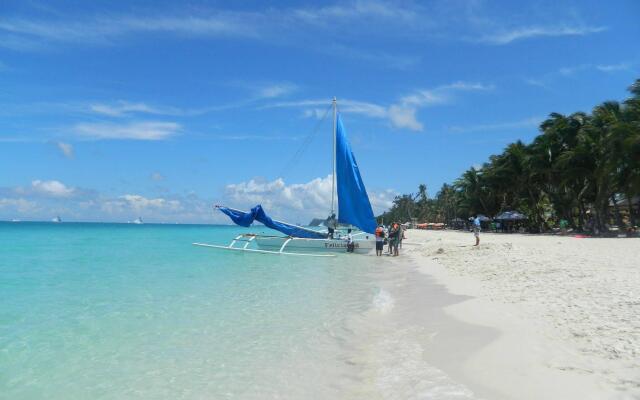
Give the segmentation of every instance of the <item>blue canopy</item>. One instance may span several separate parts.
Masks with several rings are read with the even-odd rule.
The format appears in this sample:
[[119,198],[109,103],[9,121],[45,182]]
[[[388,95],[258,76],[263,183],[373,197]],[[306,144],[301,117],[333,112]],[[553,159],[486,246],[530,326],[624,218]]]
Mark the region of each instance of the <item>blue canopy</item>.
[[269,217],[264,211],[261,205],[256,205],[249,213],[221,206],[217,206],[218,209],[225,214],[230,217],[233,222],[241,226],[248,227],[255,221],[262,222],[265,226],[283,233],[289,236],[303,238],[309,238],[313,239],[320,238],[327,238],[326,234],[322,232],[318,232],[308,229],[274,220]]
[[376,227],[376,223],[372,208],[364,185],[359,170],[358,166],[346,136],[340,115],[337,118],[336,143],[336,160],[338,204],[338,221],[342,223],[350,224],[359,228],[363,231],[374,235]]
[[496,220],[526,220],[527,216],[517,211],[506,211],[495,217]]

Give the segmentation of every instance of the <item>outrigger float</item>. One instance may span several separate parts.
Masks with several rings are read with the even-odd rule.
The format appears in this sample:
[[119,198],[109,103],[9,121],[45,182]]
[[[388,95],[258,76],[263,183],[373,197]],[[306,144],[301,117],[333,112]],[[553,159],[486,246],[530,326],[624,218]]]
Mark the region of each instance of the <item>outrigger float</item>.
[[[372,208],[354,156],[346,136],[345,130],[338,112],[336,98],[332,101],[333,115],[333,173],[331,207],[326,230],[316,230],[272,219],[264,211],[261,205],[256,206],[247,212],[219,205],[214,206],[217,210],[225,214],[237,225],[248,227],[257,221],[270,228],[285,234],[285,236],[254,234],[250,233],[238,235],[227,246],[194,242],[193,245],[224,250],[269,254],[320,257],[332,257],[339,253],[347,253],[347,237],[336,229],[338,224],[349,227],[353,230],[352,239],[354,253],[366,254],[375,247],[375,235],[376,223]],[[254,242],[257,248],[251,247]]]

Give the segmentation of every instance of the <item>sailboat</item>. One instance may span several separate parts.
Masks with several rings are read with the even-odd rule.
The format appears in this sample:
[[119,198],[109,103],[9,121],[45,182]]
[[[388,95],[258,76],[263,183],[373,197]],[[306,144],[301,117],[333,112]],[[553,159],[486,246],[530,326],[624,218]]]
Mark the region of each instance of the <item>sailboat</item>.
[[[355,253],[367,253],[375,247],[375,235],[376,223],[372,208],[354,156],[346,135],[335,97],[332,102],[333,114],[333,174],[330,219],[334,226],[340,225],[352,228],[353,249]],[[261,205],[257,205],[248,212],[216,204],[215,209],[225,214],[237,225],[249,227],[255,220],[285,235],[273,235],[244,234],[236,236],[228,246],[199,243],[193,245],[229,250],[290,255],[317,256],[334,256],[336,252],[347,252],[347,238],[340,229],[321,231],[272,219],[266,213]],[[251,247],[254,242],[257,248]]]
[[51,221],[51,222],[56,223],[61,223],[62,221],[60,217],[61,216],[58,216],[54,217]]

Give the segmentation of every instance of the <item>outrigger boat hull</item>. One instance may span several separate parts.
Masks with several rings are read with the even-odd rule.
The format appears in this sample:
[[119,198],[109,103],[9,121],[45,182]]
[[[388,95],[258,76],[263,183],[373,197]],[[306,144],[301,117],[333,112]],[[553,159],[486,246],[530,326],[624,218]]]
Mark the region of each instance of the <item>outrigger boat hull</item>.
[[[296,252],[315,252],[319,251],[328,252],[347,253],[347,243],[345,239],[308,239],[298,238],[289,242],[286,246],[287,251]],[[258,236],[255,240],[257,247],[264,250],[277,250],[281,248],[287,240],[287,237],[262,237]],[[354,253],[366,254],[375,248],[375,240],[354,239]]]
[[[226,246],[202,243],[193,243],[193,245],[218,249],[234,251],[260,253],[280,255],[290,255],[320,257],[333,257],[338,253],[346,253],[346,240],[342,239],[311,239],[276,236],[266,236],[251,234],[240,234],[230,244]],[[362,239],[354,239],[354,253],[366,254],[371,251],[375,246],[375,241]],[[253,243],[257,244],[257,248],[249,247]]]

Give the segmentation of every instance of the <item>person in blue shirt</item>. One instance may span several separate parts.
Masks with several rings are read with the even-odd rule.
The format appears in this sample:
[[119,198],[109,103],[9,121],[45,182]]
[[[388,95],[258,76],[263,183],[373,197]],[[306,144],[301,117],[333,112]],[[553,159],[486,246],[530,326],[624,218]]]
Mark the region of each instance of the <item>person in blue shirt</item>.
[[473,246],[479,246],[480,240],[480,236],[479,238],[481,227],[481,225],[480,220],[478,215],[477,214],[473,220],[473,230],[476,241],[475,245]]

